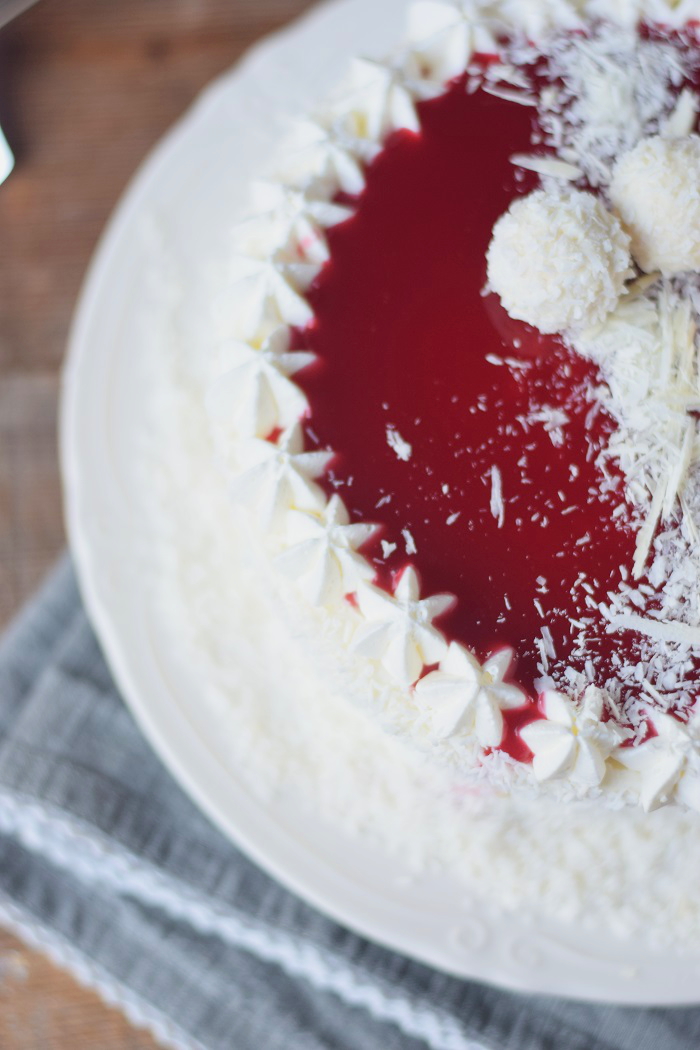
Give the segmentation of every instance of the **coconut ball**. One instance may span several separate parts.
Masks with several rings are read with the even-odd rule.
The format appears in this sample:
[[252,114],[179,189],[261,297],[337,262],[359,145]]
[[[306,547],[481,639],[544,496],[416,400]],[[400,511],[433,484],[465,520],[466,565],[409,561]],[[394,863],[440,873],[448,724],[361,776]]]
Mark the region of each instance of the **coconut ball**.
[[659,271],[667,276],[683,271],[700,269],[700,137],[695,134],[676,139],[666,139],[656,136],[643,139],[630,151],[622,156],[615,165],[609,190],[611,201],[632,239],[632,254],[641,269],[647,272]]
[[557,189],[540,189],[525,197],[516,199],[495,225],[487,257],[489,282],[510,316],[527,322],[545,333],[586,326],[603,320],[616,305],[626,280],[631,276],[629,238],[618,221],[593,194],[580,191],[563,192]]

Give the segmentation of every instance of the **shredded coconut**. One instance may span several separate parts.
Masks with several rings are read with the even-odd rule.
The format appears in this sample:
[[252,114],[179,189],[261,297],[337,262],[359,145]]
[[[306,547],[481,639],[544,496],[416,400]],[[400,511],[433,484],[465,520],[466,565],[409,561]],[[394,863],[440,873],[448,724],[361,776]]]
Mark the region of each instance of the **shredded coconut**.
[[[618,424],[597,460],[605,477],[611,460],[623,471],[627,507],[619,506],[615,514],[629,513],[638,530],[633,573],[621,566],[621,585],[599,609],[586,580],[583,587],[591,614],[603,614],[611,631],[633,631],[637,637],[637,659],[613,658],[614,676],[604,683],[609,701],[641,740],[649,697],[681,713],[693,703],[694,661],[700,647],[700,542],[700,469],[696,419],[700,405],[696,330],[700,307],[700,278],[688,273],[663,281],[654,272],[632,281],[614,309],[599,323],[568,333],[573,348],[596,361],[605,382],[591,393],[596,411],[603,408]],[[696,173],[700,139],[694,134],[698,107],[697,94],[683,83],[698,72],[697,50],[678,47],[674,41],[642,38],[634,31],[602,23],[587,36],[555,35],[538,47],[514,45],[508,64],[526,67],[545,55],[548,82],[540,92],[538,114],[546,156],[532,164],[550,193],[561,194],[557,186],[568,169],[557,170],[551,163],[571,166],[591,186],[600,188],[602,201],[616,205],[632,236],[633,253],[642,267],[672,273],[700,266],[695,208],[700,209],[700,173]],[[575,620],[573,658],[586,663],[588,681],[594,681],[595,667],[590,648],[589,622],[583,616]],[[552,672],[574,693],[583,687],[580,676],[559,664]],[[562,428],[551,427],[550,434],[555,445],[564,437]],[[533,412],[522,422],[525,430],[538,420]],[[588,533],[574,542],[581,547],[591,541]],[[541,667],[550,661],[540,642]],[[529,154],[512,158],[527,167]],[[570,465],[571,478],[577,477],[578,467]],[[639,699],[643,682],[646,701]]]
[[[689,55],[666,41],[640,38],[636,31],[603,22],[588,36],[555,35],[542,43],[541,48],[547,55],[550,84],[541,98],[539,115],[545,144],[555,151],[557,158],[580,168],[589,184],[595,187],[609,185],[615,160],[633,148],[642,137],[659,133],[675,108],[677,90],[688,71]],[[521,61],[539,57],[539,52],[527,47],[512,57]]]

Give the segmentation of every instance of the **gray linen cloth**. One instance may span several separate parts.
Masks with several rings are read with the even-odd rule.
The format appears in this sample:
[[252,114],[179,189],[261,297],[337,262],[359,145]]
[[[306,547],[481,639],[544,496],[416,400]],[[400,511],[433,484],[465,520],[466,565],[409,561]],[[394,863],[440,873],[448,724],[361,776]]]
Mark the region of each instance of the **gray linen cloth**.
[[446,976],[364,940],[316,912],[264,874],[213,827],[182,792],[147,745],[118,694],[80,601],[71,565],[66,558],[8,632],[0,649],[0,921],[45,951],[170,1046],[206,1050],[422,1050],[682,1050],[700,1046],[700,1009],[646,1010],[579,1004],[541,997],[525,997]]

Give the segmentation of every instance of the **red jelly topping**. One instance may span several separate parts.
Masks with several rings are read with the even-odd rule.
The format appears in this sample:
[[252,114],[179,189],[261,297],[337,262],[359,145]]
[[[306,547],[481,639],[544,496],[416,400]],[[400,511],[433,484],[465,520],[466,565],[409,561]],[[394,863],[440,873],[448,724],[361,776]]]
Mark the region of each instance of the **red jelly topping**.
[[[508,157],[529,148],[534,111],[479,91],[468,95],[461,81],[440,98],[420,105],[422,133],[397,132],[367,172],[367,185],[353,217],[327,234],[332,256],[308,295],[316,318],[302,339],[318,356],[318,362],[298,377],[312,408],[306,427],[308,444],[337,450],[326,487],[340,493],[354,519],[381,523],[381,539],[397,547],[385,556],[378,539],[364,551],[376,566],[378,583],[390,590],[396,574],[410,561],[420,571],[423,593],[452,592],[458,603],[438,624],[444,632],[483,656],[496,645],[512,645],[518,656],[517,678],[531,693],[541,657],[537,640],[548,627],[556,654],[550,665],[584,664],[583,657],[572,657],[571,619],[590,619],[588,652],[602,682],[609,672],[611,644],[596,606],[620,581],[620,565],[630,564],[635,537],[623,506],[620,476],[606,482],[595,461],[614,425],[598,408],[590,391],[600,380],[595,368],[561,343],[509,319],[494,296],[484,296],[486,253],[494,223],[516,194],[531,189],[535,181],[518,179]],[[386,432],[411,445],[410,458],[401,459]],[[502,521],[492,498],[500,476],[503,498]],[[517,358],[515,367],[498,361]]]

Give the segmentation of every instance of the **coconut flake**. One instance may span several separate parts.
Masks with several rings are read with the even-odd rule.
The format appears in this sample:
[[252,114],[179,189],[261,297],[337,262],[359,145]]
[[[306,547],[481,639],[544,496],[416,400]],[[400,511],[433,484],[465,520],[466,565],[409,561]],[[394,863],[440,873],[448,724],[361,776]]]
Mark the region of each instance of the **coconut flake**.
[[412,445],[403,438],[395,427],[390,425],[386,427],[386,439],[388,444],[399,460],[406,462],[410,460],[413,451]]
[[504,521],[505,509],[502,492],[502,477],[499,469],[495,464],[490,468],[491,485],[490,508],[491,515],[496,519],[499,528],[503,527]]
[[408,528],[405,528],[400,531],[404,539],[406,555],[413,555],[417,553],[417,548],[414,537]]
[[614,630],[628,630],[636,632],[658,641],[700,646],[700,627],[678,622],[661,621],[632,614],[611,617],[610,628]]
[[698,95],[686,87],[680,94],[675,107],[662,129],[661,135],[666,138],[678,138],[690,134],[695,126],[698,110]]
[[539,174],[569,181],[575,181],[581,178],[584,173],[577,166],[549,155],[537,155],[515,154],[510,157],[510,162],[516,166]]

